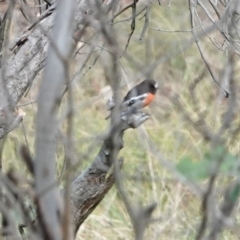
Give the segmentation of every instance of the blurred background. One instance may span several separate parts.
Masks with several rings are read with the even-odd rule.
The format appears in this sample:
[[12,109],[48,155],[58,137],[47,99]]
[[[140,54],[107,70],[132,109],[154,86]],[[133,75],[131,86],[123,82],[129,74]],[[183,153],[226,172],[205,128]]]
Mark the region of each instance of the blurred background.
[[[225,98],[224,93],[214,81],[205,66],[195,42],[188,42],[193,38],[188,1],[163,0],[150,2],[146,0],[138,2],[136,12],[142,12],[136,17],[135,28],[126,51],[125,50],[131,30],[132,16],[131,7],[113,20],[112,27],[122,55],[118,62],[121,81],[120,95],[124,96],[130,88],[150,76],[158,82],[159,90],[153,103],[143,111],[151,115],[150,119],[138,129],[126,131],[124,135],[124,147],[120,153],[124,158],[123,174],[125,188],[132,202],[139,204],[158,203],[153,217],[157,220],[148,226],[144,239],[194,239],[201,221],[201,199],[198,194],[197,188],[191,188],[191,182],[203,188],[207,183],[208,173],[202,173],[201,168],[205,169],[199,162],[203,161],[209,156],[210,150],[209,140],[198,129],[197,122],[199,118],[206,123],[210,132],[216,133],[222,125],[225,113],[229,103],[229,98]],[[104,134],[109,129],[109,120],[104,120],[109,113],[106,108],[106,102],[112,96],[110,84],[106,78],[104,70],[105,58],[109,53],[105,48],[103,40],[90,26],[79,43],[71,67],[72,76],[82,66],[81,71],[74,85],[74,144],[76,164],[75,170],[77,175],[90,165],[100,148]],[[132,226],[127,211],[114,186],[81,227],[77,239],[133,239]],[[27,113],[24,120],[17,129],[10,133],[7,137],[3,154],[3,168],[6,173],[10,169],[17,169],[28,175],[27,169],[19,159],[19,146],[24,142],[34,153],[35,129],[35,121],[37,109],[36,103],[42,76],[42,71],[17,106]],[[227,44],[219,31],[215,30],[200,40],[206,58],[220,84],[225,84],[223,76],[226,64]],[[221,201],[224,188],[234,176],[233,170],[239,155],[239,142],[237,137],[233,142],[231,132],[227,130],[224,134],[225,143],[224,147],[228,153],[228,162],[219,173],[216,185],[217,200]],[[13,16],[14,21],[11,27],[11,43],[30,23],[22,16],[21,5],[16,9]],[[234,217],[235,223],[225,230],[219,239],[240,239],[240,231],[238,227],[240,219],[240,214],[236,213]],[[60,138],[57,157],[58,178],[62,187],[64,186],[64,147]],[[197,13],[202,25],[198,23],[197,32],[211,25],[211,21],[202,7],[197,7]],[[65,133],[66,118],[64,116],[66,109],[66,99],[64,99],[60,108],[61,132]],[[209,1],[202,0],[213,19],[217,19],[217,15]],[[238,106],[234,111],[234,119],[229,130],[236,128],[239,124]],[[28,5],[35,16],[39,15],[36,1],[28,1]],[[0,1],[0,8],[1,14],[5,13],[7,1]],[[238,58],[235,64],[234,80],[239,78]],[[237,107],[239,103],[239,85],[236,81],[235,87]],[[132,1],[124,1],[118,10],[123,9]],[[224,6],[217,1],[215,1],[220,12],[224,10]],[[187,120],[185,112],[197,123],[195,125]],[[146,17],[149,22],[145,32]],[[151,70],[152,63],[157,65]],[[89,54],[89,60],[85,60]]]

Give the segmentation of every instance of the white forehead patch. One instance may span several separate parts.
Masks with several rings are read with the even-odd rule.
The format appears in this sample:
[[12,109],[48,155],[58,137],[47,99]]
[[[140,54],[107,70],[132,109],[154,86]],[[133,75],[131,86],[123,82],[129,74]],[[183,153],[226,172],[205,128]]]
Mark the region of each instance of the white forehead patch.
[[158,87],[158,84],[156,82],[154,86],[157,90]]

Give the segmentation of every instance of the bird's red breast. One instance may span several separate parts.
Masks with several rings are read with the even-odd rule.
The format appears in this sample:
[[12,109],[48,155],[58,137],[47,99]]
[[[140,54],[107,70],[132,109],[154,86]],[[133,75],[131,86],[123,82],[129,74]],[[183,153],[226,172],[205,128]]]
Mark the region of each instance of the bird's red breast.
[[155,96],[155,94],[150,93],[149,92],[147,96],[144,100],[144,104],[143,107],[144,107],[150,104],[153,100]]

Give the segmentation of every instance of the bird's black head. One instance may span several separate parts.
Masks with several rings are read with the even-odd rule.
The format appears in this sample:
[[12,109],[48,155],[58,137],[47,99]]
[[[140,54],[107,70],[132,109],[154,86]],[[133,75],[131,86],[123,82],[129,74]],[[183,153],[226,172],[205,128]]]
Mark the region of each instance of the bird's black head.
[[148,79],[144,81],[145,85],[146,83],[148,87],[148,91],[153,94],[155,94],[158,88],[158,85],[155,80],[149,79]]

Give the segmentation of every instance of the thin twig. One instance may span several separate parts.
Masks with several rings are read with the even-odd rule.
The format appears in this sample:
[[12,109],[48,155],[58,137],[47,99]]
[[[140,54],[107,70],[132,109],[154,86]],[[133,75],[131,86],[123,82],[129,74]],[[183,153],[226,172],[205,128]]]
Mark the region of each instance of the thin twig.
[[191,25],[193,30],[193,34],[195,38],[195,41],[197,46],[202,59],[204,62],[209,72],[212,77],[213,80],[222,91],[223,89],[224,94],[226,98],[228,97],[230,93],[229,94],[228,90],[224,89],[218,81],[215,76],[204,54],[200,43],[196,33],[195,26],[194,15],[195,7],[192,5],[191,0],[189,0],[190,15],[191,19]]
[[135,29],[136,17],[136,6],[137,0],[134,0],[134,3],[132,7],[132,19],[133,17],[131,25],[131,31],[128,38],[127,43],[125,47],[124,53],[125,52],[126,52],[129,45],[130,41]]
[[[130,17],[122,20],[121,20],[114,22],[110,23],[116,25],[117,24],[130,21],[133,20],[133,16]],[[140,10],[136,13],[135,18],[140,15],[143,11],[147,9],[148,5],[145,6]]]
[[212,7],[216,13],[219,19],[221,19],[222,15],[217,7],[213,2],[214,1],[210,0],[209,1]]
[[149,4],[146,9],[146,12],[144,16],[145,18],[145,22],[140,36],[139,40],[142,40],[144,37],[147,29],[149,25],[149,18],[151,6],[151,4]]
[[135,4],[136,6],[136,2],[139,0],[135,1],[132,3],[128,5],[121,10],[117,13],[115,14],[112,20],[119,16],[120,15],[128,9],[134,7]]

